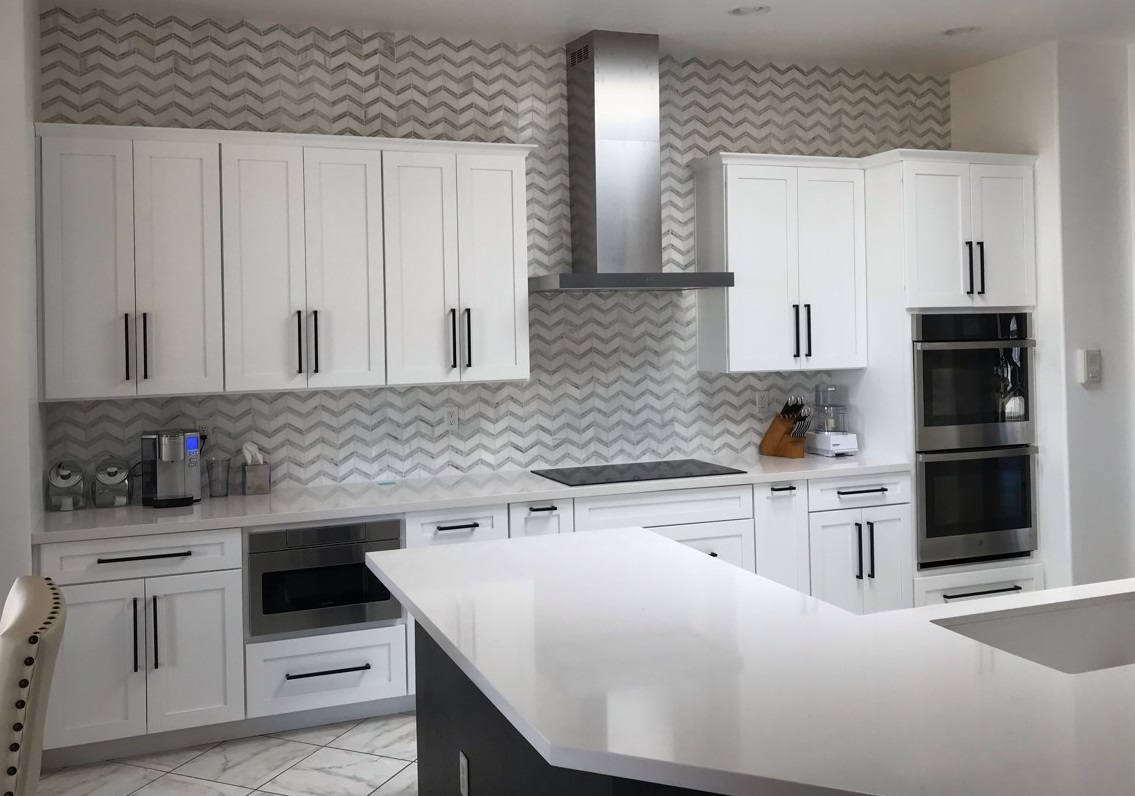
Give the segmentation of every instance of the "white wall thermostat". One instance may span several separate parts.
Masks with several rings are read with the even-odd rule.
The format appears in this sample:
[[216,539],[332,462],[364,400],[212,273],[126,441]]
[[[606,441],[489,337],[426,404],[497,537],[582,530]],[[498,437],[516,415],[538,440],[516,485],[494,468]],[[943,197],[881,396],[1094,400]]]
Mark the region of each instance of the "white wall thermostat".
[[1100,349],[1077,349],[1076,358],[1078,380],[1081,385],[1097,385],[1102,383],[1102,354]]

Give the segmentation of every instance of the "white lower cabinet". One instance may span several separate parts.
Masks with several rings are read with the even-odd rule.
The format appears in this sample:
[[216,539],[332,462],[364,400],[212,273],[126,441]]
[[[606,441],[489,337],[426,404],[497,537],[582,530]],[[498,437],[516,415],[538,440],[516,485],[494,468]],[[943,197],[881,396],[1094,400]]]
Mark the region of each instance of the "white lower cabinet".
[[513,538],[571,533],[575,531],[574,510],[574,501],[570,499],[551,500],[509,504],[509,536]]
[[244,719],[245,713],[241,571],[231,570],[98,583],[62,586],[69,613],[48,708],[44,746],[58,748]]
[[709,555],[750,571],[754,570],[753,533],[753,520],[734,520],[730,521],[657,527],[649,529],[656,533],[684,544]]
[[860,614],[912,607],[912,524],[909,504],[813,513],[810,517],[811,596]]
[[410,513],[406,515],[406,548],[477,541],[507,539],[509,535],[509,517],[507,505],[490,505],[490,506],[432,512]]
[[252,718],[402,696],[407,695],[407,626],[400,625],[256,644],[247,646],[248,717]]
[[808,482],[761,484],[754,487],[755,549],[755,570],[757,574],[805,593],[810,593]]
[[1031,564],[973,571],[955,572],[914,578],[914,598],[916,606],[961,602],[994,596],[1039,590],[1044,588],[1043,564]]

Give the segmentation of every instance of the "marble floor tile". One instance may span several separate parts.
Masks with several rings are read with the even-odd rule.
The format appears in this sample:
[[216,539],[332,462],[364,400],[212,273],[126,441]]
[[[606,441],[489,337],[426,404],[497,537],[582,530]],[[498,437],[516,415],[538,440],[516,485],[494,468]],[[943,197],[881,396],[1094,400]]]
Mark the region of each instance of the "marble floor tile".
[[306,758],[320,748],[309,744],[268,737],[254,737],[223,743],[176,769],[175,773],[218,782],[250,788],[258,788],[286,769]]
[[133,796],[246,796],[252,792],[247,788],[223,784],[200,779],[196,779],[175,774],[168,774],[152,782],[136,792]]
[[329,744],[336,748],[411,761],[417,760],[416,719],[415,714],[400,714],[391,716],[368,719]]
[[372,796],[418,796],[417,763],[412,763],[376,791]]
[[274,737],[294,741],[322,746],[326,746],[359,724],[358,720],[340,723],[270,734]]
[[116,761],[164,772],[170,772],[182,765],[192,760],[217,745],[215,744],[206,744],[199,746],[189,747],[173,750],[122,758]]
[[403,761],[333,748],[324,748],[280,774],[261,787],[262,791],[283,796],[368,796],[407,766]]
[[66,768],[50,775],[40,781],[37,796],[128,796],[151,781],[162,776],[162,772],[113,762]]

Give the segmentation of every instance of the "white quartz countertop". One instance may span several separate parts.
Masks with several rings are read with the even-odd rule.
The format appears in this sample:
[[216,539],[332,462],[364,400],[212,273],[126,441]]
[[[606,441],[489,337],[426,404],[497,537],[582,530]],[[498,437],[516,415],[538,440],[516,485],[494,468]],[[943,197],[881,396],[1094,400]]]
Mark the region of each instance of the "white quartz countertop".
[[207,498],[191,508],[156,509],[138,506],[47,513],[39,530],[31,535],[33,545],[162,533],[324,522],[348,522],[383,515],[525,501],[546,500],[772,482],[794,479],[815,479],[910,471],[911,463],[862,456],[832,459],[812,455],[797,460],[760,456],[744,459],[713,457],[706,460],[743,470],[742,474],[577,487],[568,487],[524,470],[405,480],[391,484],[357,483],[334,486],[279,489],[267,496]]
[[883,796],[1106,796],[1135,793],[1135,665],[1072,675],[1000,651],[932,623],[932,619],[1135,592],[1135,579],[866,616],[849,613],[639,528],[371,553],[367,563],[420,623],[545,759],[553,765],[736,796],[859,793]]

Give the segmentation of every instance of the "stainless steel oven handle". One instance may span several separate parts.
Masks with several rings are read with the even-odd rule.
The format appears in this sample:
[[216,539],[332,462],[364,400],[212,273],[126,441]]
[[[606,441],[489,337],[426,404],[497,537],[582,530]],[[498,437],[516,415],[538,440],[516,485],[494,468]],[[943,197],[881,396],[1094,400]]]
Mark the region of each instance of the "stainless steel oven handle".
[[941,351],[964,350],[979,350],[1025,348],[1036,348],[1036,341],[1031,339],[1021,339],[1017,340],[983,341],[961,342],[914,342],[915,351]]
[[982,460],[988,459],[1011,458],[1025,455],[1032,456],[1038,454],[1038,448],[1034,444],[1016,447],[962,452],[930,453],[921,453],[916,455],[918,463]]

